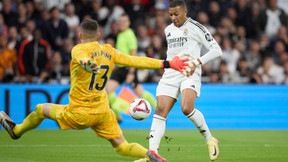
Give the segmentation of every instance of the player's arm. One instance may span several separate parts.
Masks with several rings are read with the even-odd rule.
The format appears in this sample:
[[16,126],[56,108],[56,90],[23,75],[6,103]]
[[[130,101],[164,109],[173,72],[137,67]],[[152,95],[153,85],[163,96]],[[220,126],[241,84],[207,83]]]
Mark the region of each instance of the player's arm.
[[[221,56],[222,56],[222,51],[220,47],[211,34],[204,26],[198,23],[198,26],[196,27],[195,25],[194,30],[196,33],[196,35],[195,36],[197,41],[202,44],[209,50],[207,53],[200,57],[195,59],[190,65],[189,63],[189,71],[191,76],[194,72],[197,66],[200,66],[207,63],[208,62],[218,58]],[[199,25],[201,28],[198,27]]]
[[99,69],[100,69],[99,65],[98,67],[95,61],[91,61],[89,54],[90,53],[78,47],[74,47],[72,50],[72,59],[76,59],[75,60],[79,65],[80,63],[81,68],[82,68],[86,71],[90,73],[100,74],[98,73],[100,73]]
[[146,57],[134,56],[130,56],[123,54],[120,52],[114,49],[112,50],[116,51],[114,53],[114,62],[117,64],[143,69],[153,69],[168,68],[172,68],[182,73],[186,68],[187,65],[188,67],[188,63],[185,62],[189,60],[189,58],[180,59],[179,56],[175,56],[172,60],[169,61],[156,59]]

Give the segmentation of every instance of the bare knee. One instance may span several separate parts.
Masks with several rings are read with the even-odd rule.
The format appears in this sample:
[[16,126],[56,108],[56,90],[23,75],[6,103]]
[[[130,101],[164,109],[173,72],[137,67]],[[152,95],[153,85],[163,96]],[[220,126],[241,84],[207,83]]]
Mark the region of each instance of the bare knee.
[[186,105],[182,106],[182,109],[181,107],[183,114],[187,116],[188,115],[194,110],[194,106],[184,106]]
[[156,114],[164,118],[166,118],[169,112],[169,109],[162,105],[157,105],[157,107],[155,111],[155,115]]

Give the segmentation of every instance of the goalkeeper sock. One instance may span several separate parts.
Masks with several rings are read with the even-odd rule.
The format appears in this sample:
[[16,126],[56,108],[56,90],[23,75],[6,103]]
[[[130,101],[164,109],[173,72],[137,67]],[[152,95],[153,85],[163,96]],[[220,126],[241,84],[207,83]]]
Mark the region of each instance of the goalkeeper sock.
[[160,116],[155,114],[153,118],[153,119],[150,131],[149,140],[149,150],[153,150],[157,153],[158,153],[158,149],[162,138],[165,132],[166,124],[166,119]]
[[25,133],[26,132],[33,129],[37,128],[42,122],[45,118],[43,112],[43,110],[44,104],[38,104],[35,109],[35,111],[31,112],[24,120],[22,124],[16,125],[13,130],[14,134],[19,137]]
[[212,136],[208,127],[206,123],[203,115],[200,111],[195,108],[188,116],[187,114],[187,118],[189,118],[194,124],[198,129],[204,138],[205,138],[206,142],[210,140],[212,137]]
[[156,109],[157,103],[155,97],[150,93],[148,91],[144,91],[144,92],[141,97],[146,100],[150,103],[152,107]]
[[128,156],[138,158],[145,158],[149,159],[149,158],[146,154],[146,153],[148,150],[139,144],[137,143],[129,143],[126,141],[125,141],[113,149],[117,152],[117,153],[123,156]]

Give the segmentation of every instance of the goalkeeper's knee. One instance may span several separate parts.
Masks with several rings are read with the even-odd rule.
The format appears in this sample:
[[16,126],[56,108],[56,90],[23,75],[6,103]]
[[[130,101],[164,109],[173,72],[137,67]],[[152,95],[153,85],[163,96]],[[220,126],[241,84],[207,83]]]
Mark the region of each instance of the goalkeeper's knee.
[[35,109],[35,113],[36,112],[38,117],[41,118],[45,118],[44,115],[43,111],[44,105],[45,104],[38,104]]

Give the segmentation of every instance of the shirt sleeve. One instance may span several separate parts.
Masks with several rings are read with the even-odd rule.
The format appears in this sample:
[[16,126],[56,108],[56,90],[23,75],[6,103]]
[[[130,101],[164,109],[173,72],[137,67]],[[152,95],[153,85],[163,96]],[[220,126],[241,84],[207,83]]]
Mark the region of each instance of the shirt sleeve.
[[137,50],[138,46],[137,48],[137,39],[134,33],[131,31],[130,36],[129,40],[130,39],[128,46],[128,47],[130,51],[133,50]]
[[88,52],[82,48],[78,46],[77,46],[73,47],[73,48],[71,52],[71,56],[73,60],[75,60],[79,65],[80,63],[80,59],[86,59],[90,58],[90,56],[89,52]]
[[134,67],[142,69],[160,69],[162,66],[162,60],[145,57],[136,56],[132,56],[126,55],[122,53],[114,48],[111,47],[111,53],[113,53],[113,59],[116,64],[127,66]]
[[221,56],[222,55],[222,51],[220,47],[209,31],[202,25],[195,21],[195,22],[192,23],[196,26],[194,26],[194,30],[196,34],[196,39],[199,43],[204,45],[209,51],[204,55],[199,58],[202,63],[203,64],[204,64]]

